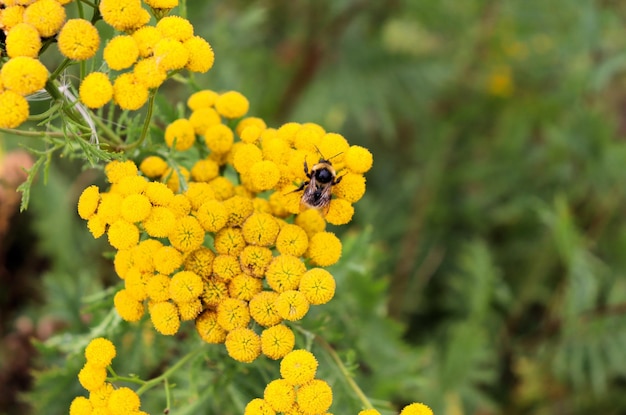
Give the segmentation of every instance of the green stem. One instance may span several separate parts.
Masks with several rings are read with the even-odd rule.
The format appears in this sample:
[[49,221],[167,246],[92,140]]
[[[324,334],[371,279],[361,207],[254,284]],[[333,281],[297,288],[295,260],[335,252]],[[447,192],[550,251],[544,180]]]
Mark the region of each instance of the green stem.
[[82,3],[81,1],[77,1],[76,3],[78,10],[78,14],[81,19],[84,19],[84,12],[83,8]]
[[72,63],[72,59],[66,58],[55,70],[50,76],[48,80],[48,82],[52,83],[60,74],[67,67]]
[[136,148],[142,144],[146,137],[148,132],[151,121],[157,90],[157,89],[151,91],[148,103],[148,106],[144,122],[141,133],[139,139],[132,143],[127,146],[123,147],[124,150],[131,150]]
[[61,106],[61,103],[57,100],[50,108],[42,113],[36,115],[32,115],[28,117],[29,122],[30,121],[38,121],[46,119],[51,115],[58,111],[58,110]]
[[171,390],[168,379],[165,379],[164,384],[166,399],[166,407],[164,411],[164,413],[169,413],[171,406]]
[[145,386],[148,382],[135,377],[130,377],[118,376],[116,375],[106,379],[111,383],[116,382],[125,382],[132,383],[140,385]]
[[8,133],[9,134],[27,137],[42,137],[46,136],[51,137],[57,137],[62,138],[66,136],[62,133],[59,133],[43,131],[27,131],[15,129],[4,128],[0,128],[0,132]]
[[198,347],[198,348],[190,352],[179,360],[179,361],[161,375],[157,377],[145,382],[142,387],[137,390],[137,394],[141,396],[142,393],[152,388],[161,382],[168,379],[169,377],[183,366],[189,361],[197,356],[200,352],[204,351],[204,347]]

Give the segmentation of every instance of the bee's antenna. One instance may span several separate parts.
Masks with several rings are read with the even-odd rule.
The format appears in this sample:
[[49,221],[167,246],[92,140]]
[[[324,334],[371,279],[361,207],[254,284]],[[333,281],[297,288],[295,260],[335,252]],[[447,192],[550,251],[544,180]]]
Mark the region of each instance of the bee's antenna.
[[338,156],[344,153],[342,152],[340,152],[327,159],[326,159],[322,153],[316,145],[314,145],[314,146],[321,157],[322,161],[323,160],[329,161]]

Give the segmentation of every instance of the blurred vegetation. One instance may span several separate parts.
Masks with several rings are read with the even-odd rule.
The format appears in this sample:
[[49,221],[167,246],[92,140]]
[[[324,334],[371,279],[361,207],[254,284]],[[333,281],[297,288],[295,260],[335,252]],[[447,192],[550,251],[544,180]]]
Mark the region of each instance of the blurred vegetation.
[[[416,400],[429,404],[437,414],[620,414],[625,412],[626,354],[626,195],[624,188],[626,113],[626,7],[619,1],[536,0],[514,1],[463,0],[370,2],[354,0],[292,2],[276,0],[189,2],[187,12],[198,34],[212,42],[217,63],[208,76],[195,76],[196,85],[221,90],[238,89],[251,100],[251,114],[261,116],[274,126],[286,121],[312,121],[345,135],[351,143],[368,147],[375,156],[365,198],[357,204],[354,225],[344,233],[344,258],[332,270],[339,282],[336,299],[308,315],[302,328],[320,334],[335,348],[367,395],[384,412]],[[88,332],[109,313],[96,294],[117,281],[105,252],[106,242],[92,240],[74,208],[81,189],[101,178],[98,172],[55,159],[46,187],[40,178],[31,195],[31,207],[15,221],[0,250],[5,262],[2,278],[2,373],[6,379],[12,352],[6,340],[17,331],[46,338],[40,331],[52,325],[53,345],[75,357],[97,331]],[[264,362],[242,368],[220,360],[215,350],[215,360],[199,362],[178,380],[177,399],[193,400],[206,413],[241,413],[246,401],[263,393],[251,379],[277,377]],[[75,377],[83,361],[74,363],[48,343],[28,364],[39,370],[30,400],[35,413],[62,413],[79,390]],[[146,328],[121,325],[115,343],[124,346],[114,364],[129,373],[159,372],[159,365],[182,354],[184,345],[156,336]],[[335,384],[336,405],[345,413],[358,413],[359,401]],[[188,92],[173,82],[164,95],[169,102],[184,102]],[[202,377],[206,389],[185,389],[192,376]],[[2,137],[4,147],[13,148],[27,139]],[[11,414],[26,410],[24,406],[6,406]],[[145,410],[157,412],[160,402],[150,402]],[[24,318],[35,323],[35,327],[23,329]]]

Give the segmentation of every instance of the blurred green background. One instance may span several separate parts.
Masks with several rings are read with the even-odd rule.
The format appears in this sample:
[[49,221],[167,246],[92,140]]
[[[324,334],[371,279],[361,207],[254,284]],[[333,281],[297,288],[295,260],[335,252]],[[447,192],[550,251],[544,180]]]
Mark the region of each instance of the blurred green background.
[[[338,280],[337,298],[312,312],[307,323],[313,331],[323,326],[323,335],[353,367],[356,380],[385,414],[413,401],[426,402],[439,415],[482,414],[626,414],[626,195],[624,189],[626,158],[626,38],[624,28],[626,5],[621,1],[537,0],[513,1],[464,0],[304,1],[189,1],[187,13],[198,34],[210,41],[217,61],[208,75],[193,76],[198,86],[218,90],[239,90],[251,100],[250,114],[263,117],[274,128],[288,121],[313,121],[372,151],[375,165],[367,175],[368,192],[358,204],[352,225],[336,230],[344,241],[344,259],[332,269]],[[117,282],[107,259],[101,256],[107,241],[93,241],[74,209],[81,190],[93,182],[104,185],[98,172],[55,159],[47,186],[37,181],[28,212],[15,216],[2,244],[2,355],[0,367],[7,413],[27,413],[26,405],[14,403],[18,389],[34,387],[35,413],[61,413],[41,405],[66,405],[79,392],[75,376],[82,362],[69,370],[58,353],[29,354],[18,368],[14,358],[26,334],[45,338],[54,333],[57,345],[67,344],[63,333],[89,332],[83,298]],[[162,99],[171,103],[184,102],[190,91],[172,81],[164,87]],[[357,413],[358,407],[347,390],[336,388],[337,413]],[[47,370],[34,383],[23,374],[27,367]],[[238,406],[217,405],[209,413],[237,413]],[[14,147],[19,140],[2,137],[6,148]],[[251,387],[251,396],[262,394],[263,384]],[[86,309],[95,318],[107,310]]]

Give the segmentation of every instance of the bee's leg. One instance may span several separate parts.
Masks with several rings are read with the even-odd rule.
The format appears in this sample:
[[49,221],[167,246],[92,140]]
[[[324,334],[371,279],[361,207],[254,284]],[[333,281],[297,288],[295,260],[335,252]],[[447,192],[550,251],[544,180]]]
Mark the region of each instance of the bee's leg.
[[296,189],[287,194],[296,192],[301,191],[309,184],[309,181],[305,181]]
[[312,174],[310,173],[309,172],[308,165],[306,161],[306,158],[304,161],[304,171],[306,176],[310,179]]
[[333,185],[336,185],[340,183],[343,177],[343,175],[338,177],[334,180]]

